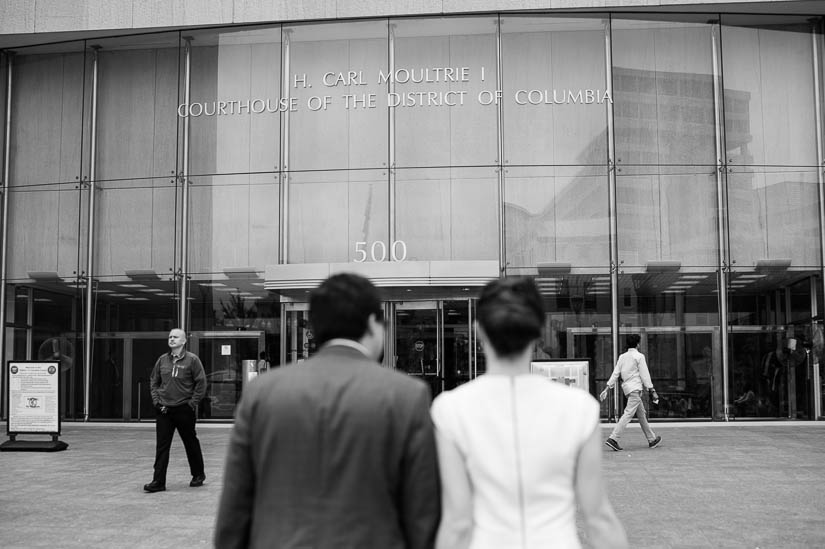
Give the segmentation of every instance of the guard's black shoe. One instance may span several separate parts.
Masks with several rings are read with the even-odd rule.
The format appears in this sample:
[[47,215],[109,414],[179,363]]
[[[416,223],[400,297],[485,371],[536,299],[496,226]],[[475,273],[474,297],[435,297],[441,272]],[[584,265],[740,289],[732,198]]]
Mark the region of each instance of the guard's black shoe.
[[619,445],[617,441],[611,438],[607,438],[605,441],[605,445],[606,445],[615,451],[621,451],[622,449],[620,445]]
[[202,486],[205,480],[205,475],[201,474],[202,475],[198,475],[194,476],[190,482],[190,487],[198,487]]
[[164,491],[166,490],[165,484],[155,480],[149,483],[144,485],[143,488],[146,492],[152,493]]
[[656,437],[653,441],[649,441],[649,448],[654,448],[660,444],[662,440],[662,436],[656,436]]

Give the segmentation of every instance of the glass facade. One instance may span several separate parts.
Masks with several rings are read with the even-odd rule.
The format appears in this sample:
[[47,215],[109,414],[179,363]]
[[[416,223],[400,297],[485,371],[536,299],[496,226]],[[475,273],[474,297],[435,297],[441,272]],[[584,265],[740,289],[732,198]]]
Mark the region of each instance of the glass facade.
[[[269,277],[272,266],[309,270],[381,269],[389,328],[385,365],[425,379],[437,394],[485,372],[473,325],[477,282],[454,273],[472,263],[498,264],[498,274],[535,277],[546,303],[547,321],[535,359],[587,359],[593,395],[609,376],[626,334],[639,332],[662,402],[650,410],[653,418],[727,419],[745,417],[815,419],[821,413],[824,210],[822,97],[822,21],[790,17],[680,14],[509,14],[398,18],[218,28],[121,36],[15,49],[1,58],[4,198],[4,358],[60,360],[65,419],[137,419],[151,415],[148,376],[171,328],[183,325],[206,366],[210,389],[199,414],[205,419],[230,419],[255,361],[264,355],[275,367],[299,362],[315,351],[305,306],[307,287]],[[622,402],[602,403],[603,418],[614,417]]]

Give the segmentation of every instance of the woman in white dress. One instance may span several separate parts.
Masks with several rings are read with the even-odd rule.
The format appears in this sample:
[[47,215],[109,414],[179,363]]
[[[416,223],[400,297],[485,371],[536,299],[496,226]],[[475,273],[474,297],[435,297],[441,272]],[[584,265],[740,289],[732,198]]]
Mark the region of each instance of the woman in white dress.
[[595,548],[627,548],[627,537],[607,498],[601,471],[601,440],[598,401],[583,390],[553,382],[530,371],[532,348],[540,336],[544,315],[540,294],[530,278],[509,278],[491,282],[483,289],[478,304],[478,331],[487,359],[487,373],[468,383],[438,396],[432,404],[442,484],[442,518],[435,546],[444,549],[518,549],[581,548],[576,525],[576,508],[580,509],[588,543]]

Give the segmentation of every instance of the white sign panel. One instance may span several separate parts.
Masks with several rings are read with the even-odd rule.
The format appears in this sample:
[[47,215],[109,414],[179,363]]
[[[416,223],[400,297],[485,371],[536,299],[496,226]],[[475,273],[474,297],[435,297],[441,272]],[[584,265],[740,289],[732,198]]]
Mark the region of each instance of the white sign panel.
[[59,361],[31,362],[8,362],[9,380],[9,408],[8,431],[12,433],[59,433]]
[[586,360],[567,360],[565,361],[537,361],[531,362],[531,371],[547,377],[552,380],[566,385],[580,388],[589,392],[589,362]]
[[221,345],[221,355],[224,356],[229,356],[232,354],[231,351],[231,345]]

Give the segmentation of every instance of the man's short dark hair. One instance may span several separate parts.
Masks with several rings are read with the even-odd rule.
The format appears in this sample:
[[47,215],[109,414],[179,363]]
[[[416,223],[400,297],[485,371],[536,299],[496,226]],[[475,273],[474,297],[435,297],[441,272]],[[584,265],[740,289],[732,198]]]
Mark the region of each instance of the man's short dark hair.
[[332,275],[311,293],[309,302],[310,306],[309,317],[317,344],[321,345],[331,339],[340,338],[359,340],[367,331],[369,315],[374,314],[379,321],[383,319],[382,301],[376,287],[365,277],[350,273]]
[[638,346],[641,340],[640,334],[628,334],[626,337],[626,349],[634,348]]

